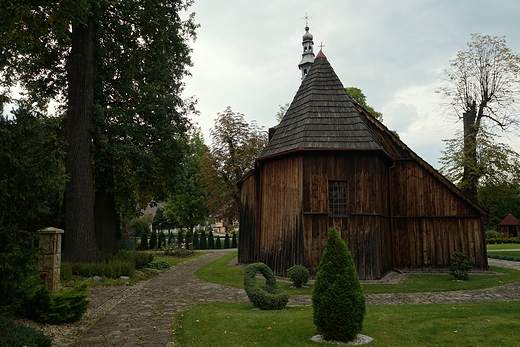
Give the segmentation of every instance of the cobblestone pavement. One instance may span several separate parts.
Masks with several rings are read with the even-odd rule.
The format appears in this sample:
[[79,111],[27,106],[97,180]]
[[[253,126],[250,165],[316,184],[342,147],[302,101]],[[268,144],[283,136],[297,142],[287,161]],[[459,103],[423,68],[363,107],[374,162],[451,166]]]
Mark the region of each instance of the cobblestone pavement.
[[[75,328],[56,342],[56,346],[92,347],[173,346],[172,337],[169,329],[174,315],[177,311],[192,305],[211,302],[234,302],[249,303],[244,290],[205,282],[195,277],[194,272],[199,268],[234,250],[219,250],[207,254],[201,257],[183,262],[171,268],[158,276],[129,287],[91,288],[91,306],[95,309],[90,309]],[[366,295],[368,305],[406,305],[460,303],[520,300],[520,283],[513,283],[498,287],[479,290],[422,293],[372,294]],[[291,296],[288,305],[311,305],[310,295]],[[512,268],[520,270],[520,263],[493,259],[489,259],[490,265]]]

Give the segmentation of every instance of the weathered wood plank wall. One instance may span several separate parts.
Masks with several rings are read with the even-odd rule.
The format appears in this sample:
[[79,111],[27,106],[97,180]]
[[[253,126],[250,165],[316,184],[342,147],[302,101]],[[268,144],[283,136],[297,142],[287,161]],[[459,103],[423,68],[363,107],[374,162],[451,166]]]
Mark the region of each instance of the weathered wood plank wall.
[[238,261],[241,263],[253,263],[256,259],[256,226],[257,220],[256,215],[258,211],[258,180],[259,182],[258,172],[255,170],[246,176],[241,183],[241,202],[240,209],[239,232],[240,237],[238,239]]

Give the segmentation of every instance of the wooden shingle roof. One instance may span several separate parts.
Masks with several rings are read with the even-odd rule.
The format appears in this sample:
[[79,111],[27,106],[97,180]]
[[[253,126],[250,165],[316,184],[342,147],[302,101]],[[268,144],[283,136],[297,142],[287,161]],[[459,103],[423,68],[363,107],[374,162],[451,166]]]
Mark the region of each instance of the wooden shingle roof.
[[374,149],[382,147],[378,139],[367,125],[357,109],[354,102],[345,91],[344,87],[328,61],[324,54],[320,50],[309,72],[302,83],[286,113],[269,142],[259,157],[260,159],[300,149],[316,149],[320,150],[335,149]]

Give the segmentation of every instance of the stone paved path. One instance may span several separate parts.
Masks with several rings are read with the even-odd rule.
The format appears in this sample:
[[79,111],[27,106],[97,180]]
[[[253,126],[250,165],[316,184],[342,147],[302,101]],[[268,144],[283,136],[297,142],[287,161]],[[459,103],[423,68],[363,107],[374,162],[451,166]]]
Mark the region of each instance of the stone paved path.
[[[161,347],[174,346],[169,329],[174,315],[177,311],[192,305],[211,302],[249,302],[244,290],[205,282],[195,277],[194,272],[199,268],[234,250],[219,250],[207,254],[201,257],[183,262],[171,268],[160,275],[130,287],[95,288],[91,291],[91,300],[96,303],[96,309],[88,312],[77,327],[58,341],[55,346],[94,347],[120,347],[140,346]],[[367,295],[367,305],[402,305],[459,303],[520,300],[520,283],[512,283],[500,287],[478,290],[424,293],[373,294]],[[291,296],[288,305],[311,305],[310,296]],[[520,269],[520,263],[489,259],[490,265]]]

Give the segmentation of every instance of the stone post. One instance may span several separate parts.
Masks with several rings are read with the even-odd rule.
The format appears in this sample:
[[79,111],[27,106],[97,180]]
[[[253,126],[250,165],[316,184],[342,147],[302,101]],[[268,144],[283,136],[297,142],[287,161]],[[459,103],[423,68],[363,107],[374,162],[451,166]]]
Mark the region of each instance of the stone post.
[[54,291],[60,291],[60,277],[61,255],[61,241],[64,230],[51,227],[40,230],[41,233],[40,237],[39,246],[42,250],[42,252],[39,264],[40,277],[49,290]]

